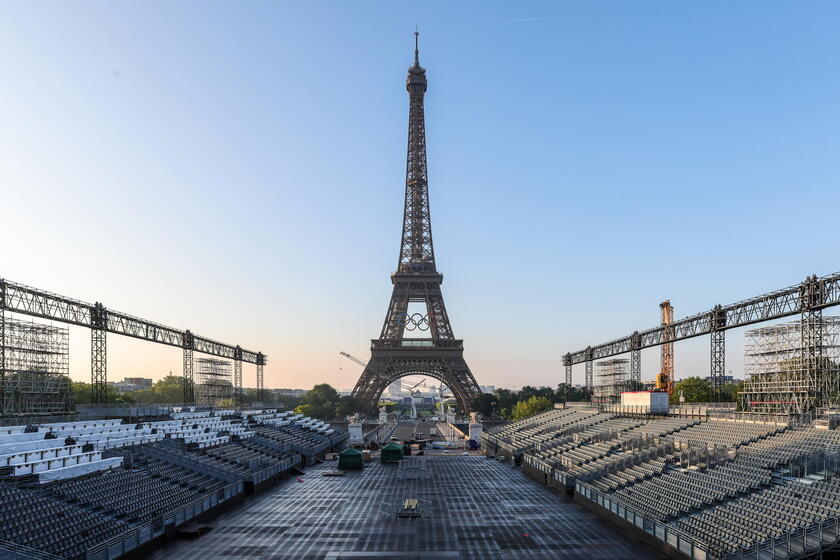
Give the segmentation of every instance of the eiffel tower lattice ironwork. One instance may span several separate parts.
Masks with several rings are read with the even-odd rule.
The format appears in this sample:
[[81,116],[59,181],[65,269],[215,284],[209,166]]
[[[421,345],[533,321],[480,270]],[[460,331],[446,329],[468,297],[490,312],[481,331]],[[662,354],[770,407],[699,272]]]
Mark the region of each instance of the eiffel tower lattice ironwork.
[[[391,382],[408,375],[426,375],[439,380],[451,390],[463,411],[470,411],[472,400],[481,392],[463,356],[463,340],[455,339],[441,292],[443,277],[436,269],[429,208],[424,113],[424,97],[427,87],[425,71],[419,64],[418,34],[416,32],[414,65],[409,68],[406,83],[410,103],[404,216],[398,269],[392,276],[393,292],[380,337],[371,341],[371,358],[352,392],[361,406],[370,409],[376,406],[379,397]],[[428,331],[428,338],[405,338],[406,331]],[[426,313],[409,313],[409,303],[426,305]]]

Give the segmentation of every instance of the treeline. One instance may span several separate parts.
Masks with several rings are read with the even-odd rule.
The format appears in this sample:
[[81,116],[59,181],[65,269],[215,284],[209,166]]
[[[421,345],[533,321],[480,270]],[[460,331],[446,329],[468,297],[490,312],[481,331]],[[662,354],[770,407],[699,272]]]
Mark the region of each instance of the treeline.
[[[591,397],[590,390],[580,387],[568,387],[564,384],[559,384],[557,388],[524,386],[521,390],[497,389],[493,394],[485,393],[476,398],[472,403],[473,411],[480,413],[484,419],[505,419],[515,421],[553,408],[555,403],[589,401]],[[670,400],[671,404],[678,404],[681,391],[686,403],[710,402],[712,400],[710,383],[706,379],[698,377],[689,377],[676,382]],[[722,402],[732,402],[737,400],[737,394],[743,387],[743,383],[738,384],[723,385],[721,398]]]
[[[110,385],[106,386],[105,403],[140,404],[165,403],[181,403],[183,399],[183,378],[179,376],[169,375],[154,383],[150,388],[127,392],[120,392]],[[70,386],[75,404],[91,403],[91,387],[90,383],[73,381]],[[243,393],[243,401],[247,406],[258,402],[256,389],[246,389]],[[261,402],[266,406],[277,406],[273,391],[265,391],[265,395]],[[235,405],[232,399],[228,402],[222,402],[218,405],[225,407]],[[299,399],[290,396],[288,400],[293,402],[291,406],[295,405]],[[283,399],[285,405],[287,399]]]

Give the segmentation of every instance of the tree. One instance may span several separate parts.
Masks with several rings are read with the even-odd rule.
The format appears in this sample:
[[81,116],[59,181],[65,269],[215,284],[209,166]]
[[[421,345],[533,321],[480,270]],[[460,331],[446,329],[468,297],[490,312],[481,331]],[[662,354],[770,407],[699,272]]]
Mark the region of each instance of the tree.
[[[517,393],[508,389],[498,388],[495,392],[499,410],[511,411],[516,403],[519,399]],[[507,417],[509,414],[502,416]]]
[[341,396],[338,404],[335,410],[335,418],[339,419],[344,418],[353,414],[357,411],[358,407],[356,399],[352,396]]
[[678,381],[674,385],[674,391],[670,398],[671,404],[679,404],[679,398],[681,390],[686,403],[709,402],[711,399],[710,385],[708,381],[699,377],[689,377]]
[[471,410],[480,413],[485,419],[489,419],[494,414],[494,410],[498,405],[498,400],[494,394],[486,393],[482,393],[482,394],[474,398],[471,404]]
[[553,408],[553,404],[548,398],[541,396],[533,396],[528,399],[517,402],[512,411],[512,419],[515,421],[549,410]]
[[295,407],[295,412],[311,417],[324,420],[336,418],[337,411],[336,410],[340,399],[336,390],[328,384],[317,384],[303,398],[301,404]]

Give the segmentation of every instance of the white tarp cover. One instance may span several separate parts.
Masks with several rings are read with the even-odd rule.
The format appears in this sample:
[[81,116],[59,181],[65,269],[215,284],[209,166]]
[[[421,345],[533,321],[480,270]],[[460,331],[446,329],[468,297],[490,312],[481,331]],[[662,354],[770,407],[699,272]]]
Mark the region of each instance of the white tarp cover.
[[44,440],[44,433],[30,432],[28,433],[15,433],[0,435],[0,445],[39,440]]
[[51,448],[12,454],[0,455],[0,466],[5,466],[30,462],[46,459],[82,454],[82,445],[68,446]]
[[52,448],[63,445],[64,441],[64,438],[56,438],[54,439],[44,439],[29,441],[24,441],[16,443],[10,443],[0,444],[0,455],[14,454],[24,452],[36,450]]
[[36,461],[20,465],[15,465],[14,476],[20,476],[64,468],[69,466],[101,460],[102,456],[101,452],[89,452],[83,454]]
[[120,425],[123,421],[120,419],[109,419],[107,420],[96,420],[54,423],[40,424],[39,426],[39,430],[44,431],[57,431],[78,429],[104,427]]
[[84,463],[49,471],[38,473],[40,484],[52,481],[72,478],[93,472],[105,470],[122,466],[123,460],[122,456],[113,458],[105,459],[88,463]]

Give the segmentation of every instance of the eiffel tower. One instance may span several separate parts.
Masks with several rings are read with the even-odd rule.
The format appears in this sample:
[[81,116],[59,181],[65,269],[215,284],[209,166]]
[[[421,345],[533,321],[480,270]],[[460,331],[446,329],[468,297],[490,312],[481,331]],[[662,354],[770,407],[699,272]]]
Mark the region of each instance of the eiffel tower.
[[[419,63],[419,34],[415,32],[414,64],[409,68],[406,83],[410,103],[404,214],[398,269],[392,276],[393,292],[380,336],[371,341],[371,358],[352,392],[362,409],[374,409],[380,396],[388,385],[399,378],[410,375],[425,375],[439,380],[452,391],[463,412],[470,411],[472,401],[481,392],[463,356],[463,340],[455,338],[446,310],[441,290],[443,276],[436,269],[433,246],[429,206],[424,115],[424,95],[427,89],[425,70]],[[409,313],[409,304],[425,304],[426,313]],[[427,338],[405,338],[406,331],[418,331],[429,334]]]

